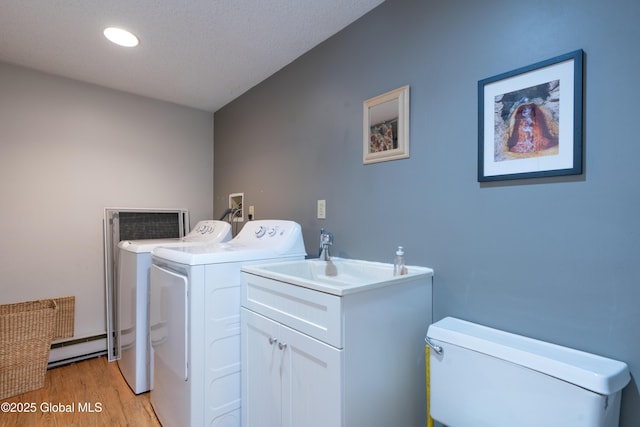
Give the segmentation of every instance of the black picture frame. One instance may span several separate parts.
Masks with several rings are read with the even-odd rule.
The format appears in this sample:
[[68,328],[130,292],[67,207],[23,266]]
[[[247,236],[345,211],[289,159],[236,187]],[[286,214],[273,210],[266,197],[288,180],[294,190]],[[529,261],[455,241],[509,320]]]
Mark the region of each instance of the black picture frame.
[[583,164],[583,49],[572,52],[478,81],[478,182],[484,182],[582,174]]

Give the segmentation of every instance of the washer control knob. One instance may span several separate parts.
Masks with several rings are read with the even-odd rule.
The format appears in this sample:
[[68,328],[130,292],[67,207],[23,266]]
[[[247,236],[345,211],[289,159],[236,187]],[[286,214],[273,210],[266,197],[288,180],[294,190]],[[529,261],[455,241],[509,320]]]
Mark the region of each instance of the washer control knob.
[[259,226],[255,231],[255,236],[258,238],[260,238],[264,236],[266,232],[266,228],[263,226]]
[[276,227],[273,227],[269,230],[268,235],[271,237],[275,236],[277,234],[277,230]]

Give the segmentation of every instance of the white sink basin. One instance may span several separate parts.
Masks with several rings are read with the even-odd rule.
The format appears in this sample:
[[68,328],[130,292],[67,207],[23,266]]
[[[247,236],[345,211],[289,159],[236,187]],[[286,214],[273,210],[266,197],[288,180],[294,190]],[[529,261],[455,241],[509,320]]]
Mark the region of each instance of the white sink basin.
[[329,262],[315,259],[248,266],[241,268],[244,272],[307,288],[337,295],[343,295],[390,285],[408,280],[412,280],[420,276],[433,276],[433,270],[424,267],[408,266],[408,275],[393,276],[393,264],[382,263],[333,257]]

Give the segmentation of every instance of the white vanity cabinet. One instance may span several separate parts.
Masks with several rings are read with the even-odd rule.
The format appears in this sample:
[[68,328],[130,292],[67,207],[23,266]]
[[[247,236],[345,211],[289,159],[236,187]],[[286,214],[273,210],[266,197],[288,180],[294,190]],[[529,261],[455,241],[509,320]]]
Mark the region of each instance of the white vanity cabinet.
[[426,424],[424,336],[432,319],[432,271],[428,269],[423,273],[400,279],[395,278],[387,284],[345,293],[322,292],[275,278],[262,276],[259,267],[243,269],[241,293],[242,423],[243,427],[359,427],[422,426]]
[[247,380],[245,397],[246,407],[250,410],[243,414],[243,425],[252,426],[295,426],[316,427],[337,426],[341,425],[340,396],[341,385],[342,351],[251,311],[243,309],[243,321],[242,332],[246,335],[242,342],[246,347],[246,364]]

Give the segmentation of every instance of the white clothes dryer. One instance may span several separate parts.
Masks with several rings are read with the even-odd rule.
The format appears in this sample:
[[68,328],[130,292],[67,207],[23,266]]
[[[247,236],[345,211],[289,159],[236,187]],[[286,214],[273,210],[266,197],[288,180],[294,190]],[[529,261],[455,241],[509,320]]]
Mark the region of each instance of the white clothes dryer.
[[199,222],[184,238],[164,239],[154,239],[131,241],[121,241],[118,246],[117,287],[118,302],[117,311],[118,324],[116,328],[116,338],[118,365],[123,376],[134,393],[139,394],[150,390],[150,369],[149,310],[149,270],[151,266],[151,251],[160,246],[168,246],[203,245],[208,243],[229,241],[232,237],[230,224],[222,221],[206,220]]
[[233,240],[226,243],[194,247],[158,248],[153,251],[150,286],[151,290],[150,320],[153,363],[150,401],[163,427],[210,426],[239,427],[241,410],[240,298],[241,268],[248,264],[304,259],[306,254],[300,225],[292,221],[272,220],[255,220],[247,223]]

